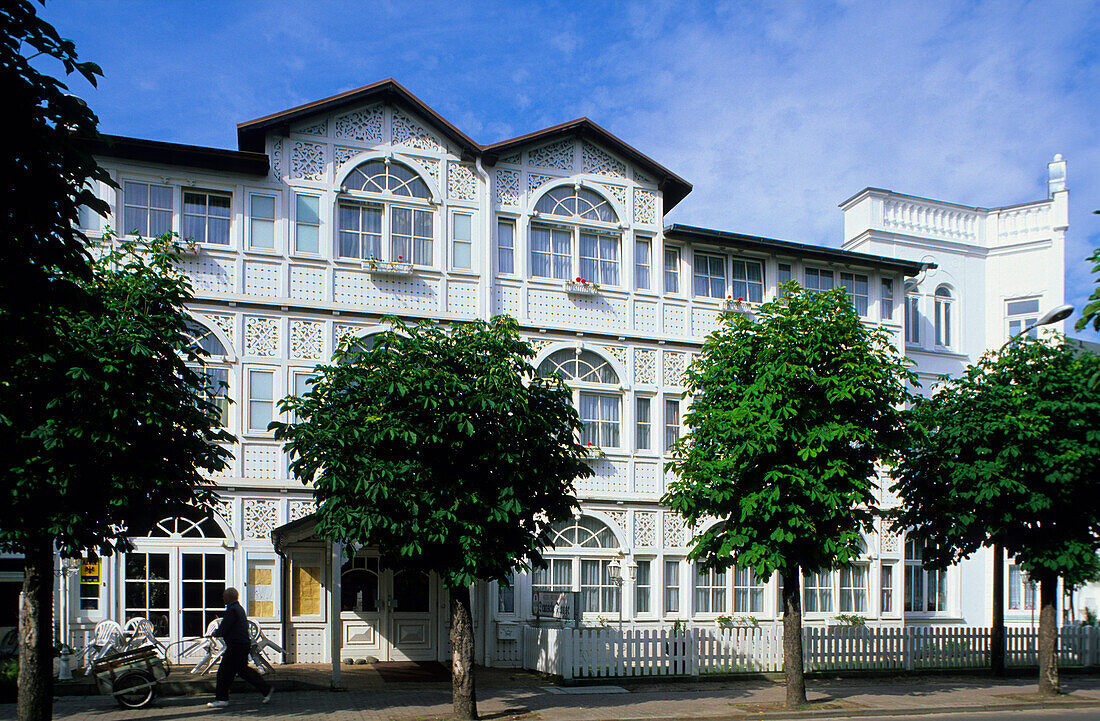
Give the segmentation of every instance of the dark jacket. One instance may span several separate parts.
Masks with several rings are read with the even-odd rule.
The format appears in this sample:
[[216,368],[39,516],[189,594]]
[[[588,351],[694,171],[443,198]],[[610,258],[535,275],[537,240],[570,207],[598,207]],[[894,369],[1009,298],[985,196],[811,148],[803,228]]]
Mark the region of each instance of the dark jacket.
[[246,614],[241,604],[236,600],[227,605],[222,621],[213,635],[222,637],[227,644],[248,646],[251,642]]

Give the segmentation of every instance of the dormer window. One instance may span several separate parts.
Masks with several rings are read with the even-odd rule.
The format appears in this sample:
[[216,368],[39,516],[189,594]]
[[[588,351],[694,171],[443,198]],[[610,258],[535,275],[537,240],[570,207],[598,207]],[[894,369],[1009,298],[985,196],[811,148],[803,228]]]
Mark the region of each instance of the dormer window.
[[530,226],[531,276],[567,280],[580,277],[590,282],[603,285],[620,285],[621,233],[617,225],[618,217],[608,200],[594,191],[582,187],[564,186],[547,191],[535,205],[536,218]]
[[336,253],[337,258],[372,259],[393,262],[406,262],[422,266],[434,265],[435,210],[429,204],[431,193],[423,179],[413,170],[397,162],[386,160],[370,160],[356,167],[345,179],[343,186],[346,196],[340,199],[337,211],[337,226]]

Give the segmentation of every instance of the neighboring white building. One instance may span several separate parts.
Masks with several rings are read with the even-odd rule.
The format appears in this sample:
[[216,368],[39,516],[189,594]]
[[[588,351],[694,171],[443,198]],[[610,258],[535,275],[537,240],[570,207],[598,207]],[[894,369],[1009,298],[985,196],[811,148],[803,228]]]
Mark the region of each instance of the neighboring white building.
[[[517,627],[531,621],[532,590],[575,590],[583,623],[616,623],[620,615],[634,625],[714,623],[720,615],[778,620],[776,584],[743,571],[697,575],[685,559],[690,531],[657,503],[665,488],[665,450],[681,428],[681,373],[725,311],[728,296],[761,303],[789,278],[821,290],[844,284],[865,321],[886,326],[918,365],[922,380],[957,371],[987,348],[999,346],[1016,323],[1062,302],[1066,191],[1052,181],[1049,200],[988,211],[868,189],[846,202],[844,250],[664,223],[664,215],[690,192],[690,184],[585,118],[487,147],[477,144],[391,80],[239,125],[239,151],[218,150],[115,137],[97,150],[120,189],[97,189],[112,208],[111,227],[151,234],[174,230],[198,243],[183,265],[195,287],[196,340],[212,353],[211,373],[229,384],[225,426],[240,439],[230,469],[216,478],[223,501],[211,519],[166,519],[129,554],[103,559],[101,575],[65,576],[60,613],[64,634],[75,640],[102,619],[149,615],[169,641],[199,634],[220,611],[224,585],[241,586],[246,609],[298,662],[330,659],[332,549],[311,534],[312,493],[288,475],[287,458],[266,428],[282,396],[301,391],[314,366],[327,360],[340,338],[375,333],[384,314],[458,322],[504,313],[515,315],[537,352],[536,366],[568,373],[589,435],[607,454],[578,486],[582,515],[563,527],[548,570],[518,577],[512,589],[478,587],[475,594],[479,657],[488,664],[518,664]],[[867,558],[854,569],[806,576],[806,623],[821,624],[847,612],[886,624],[937,622],[988,624],[988,561],[980,556],[939,577],[905,556],[903,539],[888,533],[867,538]],[[339,616],[342,623],[340,658],[425,659],[447,657],[447,599],[436,579],[410,570],[382,568],[369,549],[343,565]],[[608,571],[620,562],[631,576],[620,592]],[[1023,608],[1010,611],[1011,622],[1029,622]],[[92,235],[102,230],[98,217],[84,219]],[[600,284],[598,291],[574,281],[580,276]]]

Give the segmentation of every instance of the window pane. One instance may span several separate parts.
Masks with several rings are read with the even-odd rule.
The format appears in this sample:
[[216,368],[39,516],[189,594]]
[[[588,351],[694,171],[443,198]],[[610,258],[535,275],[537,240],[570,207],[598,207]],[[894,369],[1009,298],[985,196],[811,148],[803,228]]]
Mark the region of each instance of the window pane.
[[664,290],[668,293],[679,293],[679,265],[680,255],[678,249],[665,249],[664,254]]
[[647,450],[651,448],[650,431],[650,398],[636,398],[636,447],[640,450]]
[[299,195],[296,199],[296,213],[297,222],[316,225],[319,224],[319,198],[311,196],[305,196]]
[[635,285],[637,289],[650,289],[650,241],[638,239],[635,243]]
[[251,195],[251,217],[274,220],[275,214],[275,198],[270,196],[256,195]]
[[509,274],[514,273],[514,225],[512,222],[503,220],[498,223],[498,234],[497,238],[498,246],[498,268],[499,272]]
[[250,236],[251,247],[269,249],[274,249],[274,222],[257,218],[251,219]]

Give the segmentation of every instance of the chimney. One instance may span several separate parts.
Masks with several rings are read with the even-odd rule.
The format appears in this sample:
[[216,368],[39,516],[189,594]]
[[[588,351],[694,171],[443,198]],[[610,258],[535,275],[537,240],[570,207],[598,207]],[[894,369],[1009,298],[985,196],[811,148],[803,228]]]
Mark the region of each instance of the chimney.
[[1048,163],[1048,197],[1053,197],[1056,192],[1066,191],[1066,162],[1061,154],[1056,154],[1052,162]]

